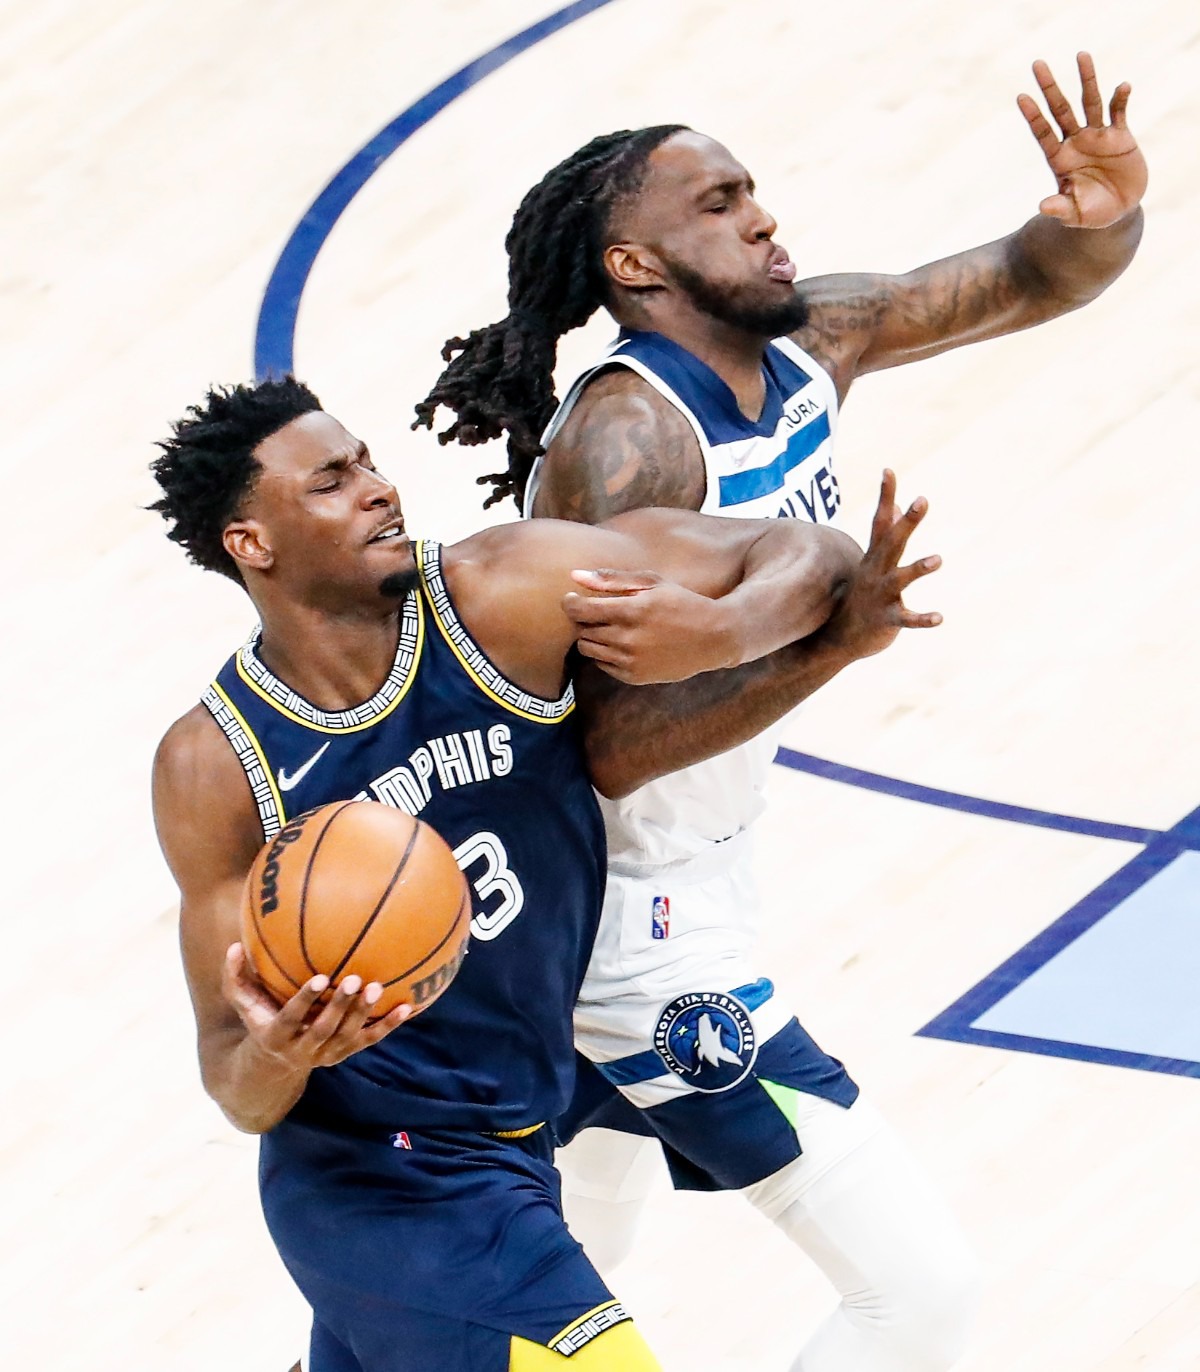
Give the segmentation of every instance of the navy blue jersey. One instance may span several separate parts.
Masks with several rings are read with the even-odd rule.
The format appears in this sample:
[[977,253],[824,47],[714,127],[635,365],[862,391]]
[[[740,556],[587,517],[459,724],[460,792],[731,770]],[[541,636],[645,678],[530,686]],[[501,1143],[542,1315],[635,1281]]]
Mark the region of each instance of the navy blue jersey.
[[351,798],[382,801],[419,816],[448,841],[474,890],[471,948],[453,984],[430,1008],[379,1043],[332,1068],[316,1069],[293,1115],[300,1120],[348,1129],[463,1128],[497,1132],[525,1129],[560,1112],[573,1084],[572,1011],[594,939],[603,894],[605,850],[600,814],[585,771],[571,688],[558,701],[534,697],[503,677],[473,641],[455,612],[442,577],[440,545],[427,541],[416,546],[420,584],[402,606],[398,651],[386,682],[371,699],[346,712],[321,711],[272,675],[256,653],[258,633],[228,661],[203,699],[243,763],[267,840],[291,817],[327,803]]

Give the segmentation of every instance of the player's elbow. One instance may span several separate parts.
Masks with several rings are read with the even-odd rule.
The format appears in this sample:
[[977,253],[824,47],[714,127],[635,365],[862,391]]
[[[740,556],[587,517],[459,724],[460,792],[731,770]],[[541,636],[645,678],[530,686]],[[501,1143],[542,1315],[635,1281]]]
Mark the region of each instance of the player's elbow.
[[831,594],[839,592],[858,567],[864,555],[863,550],[853,538],[842,531],[830,528],[822,528],[822,566]]
[[267,1098],[254,1090],[252,1084],[238,1068],[238,1059],[243,1032],[232,1033],[223,1027],[216,1031],[201,1029],[198,1046],[201,1083],[207,1095],[214,1101],[230,1124],[240,1132],[255,1135],[269,1131],[281,1118],[276,1100]]
[[623,799],[653,778],[635,767],[632,759],[619,757],[607,750],[588,747],[586,751],[590,778],[594,789],[607,800],[616,801]]
[[277,1112],[269,1112],[255,1108],[254,1103],[241,1098],[229,1088],[229,1083],[224,1080],[211,1080],[202,1073],[204,1087],[207,1093],[215,1102],[229,1123],[240,1132],[249,1135],[260,1135],[266,1133],[278,1123],[280,1118]]
[[863,552],[854,539],[838,530],[825,527],[818,530],[820,539],[815,555],[811,583],[813,591],[811,607],[812,613],[811,620],[797,637],[804,637],[820,628],[833,613],[863,558]]

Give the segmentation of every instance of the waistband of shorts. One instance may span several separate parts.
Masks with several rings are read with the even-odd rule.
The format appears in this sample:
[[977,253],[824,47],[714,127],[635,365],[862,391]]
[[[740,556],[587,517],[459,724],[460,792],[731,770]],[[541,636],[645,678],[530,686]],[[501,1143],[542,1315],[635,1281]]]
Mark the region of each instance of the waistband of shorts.
[[516,1130],[494,1131],[487,1131],[487,1136],[502,1139],[520,1139],[529,1137],[545,1127],[545,1120],[530,1126]]
[[476,1128],[441,1125],[413,1124],[402,1127],[329,1116],[323,1112],[310,1110],[298,1105],[286,1118],[285,1123],[292,1123],[330,1134],[404,1148],[408,1133],[460,1139],[465,1143],[473,1139],[511,1141],[522,1141],[531,1138],[545,1127],[546,1121],[540,1121],[532,1125],[511,1130],[483,1130]]
[[707,879],[714,875],[728,870],[749,851],[751,839],[750,829],[742,829],[724,839],[712,841],[699,853],[668,862],[642,863],[610,858],[608,869],[610,875],[643,880],[658,878],[667,881],[688,883]]

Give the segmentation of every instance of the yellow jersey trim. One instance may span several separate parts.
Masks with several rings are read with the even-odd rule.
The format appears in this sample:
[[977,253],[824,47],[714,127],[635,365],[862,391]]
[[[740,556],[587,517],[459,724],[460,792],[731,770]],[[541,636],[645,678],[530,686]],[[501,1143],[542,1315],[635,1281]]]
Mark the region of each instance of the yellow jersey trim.
[[631,1319],[626,1318],[578,1344],[573,1344],[566,1349],[546,1347],[526,1340],[517,1335],[510,1335],[509,1372],[663,1372],[660,1365]]
[[239,711],[215,680],[202,697],[202,702],[208,709],[232,746],[247,777],[258,811],[265,841],[269,841],[278,832],[286,818],[281,796],[258,739]]
[[350,710],[334,712],[320,710],[277,679],[262,663],[255,651],[262,631],[257,630],[235,656],[236,672],[245,685],[279,713],[315,732],[334,735],[354,733],[370,727],[385,718],[400,705],[415,680],[424,643],[425,619],[422,595],[414,593],[407,598],[401,613],[401,629],[397,652],[387,679],[378,692],[368,700]]
[[434,621],[457,660],[472,681],[489,699],[522,718],[540,724],[557,724],[567,718],[575,709],[574,684],[569,682],[565,693],[557,700],[550,700],[531,694],[504,677],[474,641],[458,617],[446,587],[441,566],[441,545],[431,540],[420,540],[417,545],[416,557],[423,590],[428,598]]

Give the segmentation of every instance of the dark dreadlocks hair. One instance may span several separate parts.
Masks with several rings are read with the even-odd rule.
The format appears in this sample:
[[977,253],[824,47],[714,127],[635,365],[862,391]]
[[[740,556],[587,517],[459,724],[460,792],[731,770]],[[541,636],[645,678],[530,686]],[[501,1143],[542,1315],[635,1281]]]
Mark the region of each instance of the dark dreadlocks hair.
[[481,444],[508,432],[508,471],[477,478],[494,486],[484,509],[511,494],[519,505],[534,461],[542,450],[538,440],[557,405],[552,382],[559,338],[585,323],[609,297],[603,254],[613,209],[641,187],[650,153],[685,125],[661,125],[598,136],[553,168],[521,201],[504,244],[510,258],[507,318],[468,335],[449,339],[441,352],[448,364],[425,400],[417,404],[414,426],[432,428],[437,407],[444,405],[459,417],[438,436],[440,443]]
[[252,488],[261,469],[253,451],[264,440],[302,414],[322,408],[318,399],[306,386],[289,376],[251,386],[215,387],[209,391],[202,406],[190,406],[186,416],[172,425],[172,437],[158,444],[163,453],[150,466],[164,496],[146,508],[160,513],[170,526],[166,536],[182,546],[193,563],[243,582],[236,563],[223,546],[222,533]]

